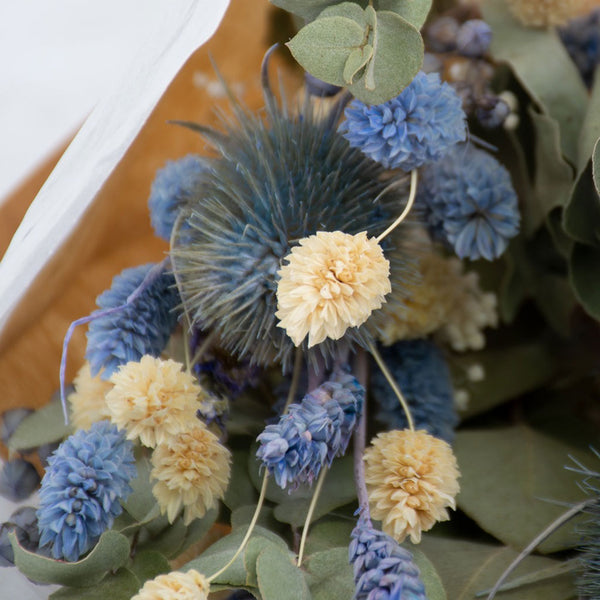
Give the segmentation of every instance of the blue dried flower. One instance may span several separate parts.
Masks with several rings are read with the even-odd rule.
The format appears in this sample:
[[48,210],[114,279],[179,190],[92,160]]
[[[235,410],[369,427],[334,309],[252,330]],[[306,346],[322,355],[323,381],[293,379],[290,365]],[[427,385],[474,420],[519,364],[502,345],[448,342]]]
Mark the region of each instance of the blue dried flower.
[[517,198],[508,171],[489,154],[470,145],[462,145],[455,148],[440,160],[424,167],[417,201],[435,237],[450,244],[460,258],[493,260],[501,255],[507,247],[508,241],[518,233],[520,220]]
[[383,104],[370,106],[355,100],[345,111],[346,119],[339,128],[352,147],[358,148],[365,154],[386,168],[410,171],[426,163],[439,159],[455,144],[466,139],[465,117],[460,99],[453,88],[445,82],[441,82],[438,74],[419,72],[408,86],[395,98]]
[[492,38],[492,31],[489,25],[484,21],[480,19],[471,19],[464,22],[460,27],[457,33],[456,44],[458,53],[470,57],[477,58],[483,56],[487,51],[490,45]]
[[47,471],[43,478],[40,493],[40,507],[37,513],[40,535],[40,546],[52,544],[52,557],[75,561],[95,544],[102,533],[112,525],[114,518],[123,511],[119,500],[125,500],[132,491],[128,482],[137,475],[133,454],[133,444],[125,439],[125,433],[107,421],[95,422],[88,431],[80,430],[66,439],[49,459]]
[[33,493],[40,483],[40,478],[34,465],[25,459],[17,458],[8,461],[3,465],[0,471],[0,495],[14,502],[18,502],[27,498]]
[[[92,374],[96,375],[104,368],[100,376],[107,380],[118,367],[132,361],[138,361],[147,354],[157,357],[164,349],[177,322],[176,307],[180,301],[173,276],[164,271],[159,274],[137,298],[123,309],[97,318],[91,321],[87,335],[88,339],[86,357],[90,363]],[[113,279],[111,288],[102,293],[96,300],[98,307],[102,310],[118,307],[126,303],[129,297],[142,283],[155,264],[148,264],[124,270]]]
[[153,228],[158,236],[166,240],[170,240],[172,230],[180,210],[199,184],[207,167],[204,161],[198,156],[191,154],[183,158],[175,161],[168,161],[164,167],[157,171],[152,187],[148,203]]
[[[442,353],[431,341],[423,339],[402,341],[380,350],[384,361],[401,390],[410,408],[416,430],[424,429],[432,435],[449,443],[453,442],[455,426],[459,423],[454,406],[453,389],[449,370]],[[372,396],[379,405],[376,418],[389,429],[404,429],[408,426],[405,414],[382,372],[374,367],[372,371],[370,391]]]
[[[367,230],[369,236],[377,236],[396,218],[406,197],[407,186],[393,187],[382,195],[389,183],[400,183],[400,179],[382,181],[384,169],[350,146],[337,131],[337,122],[341,109],[338,105],[325,119],[315,114],[308,100],[298,112],[278,103],[271,92],[265,75],[266,108],[262,116],[249,113],[234,102],[235,120],[223,122],[224,134],[194,124],[216,149],[218,157],[211,159],[206,174],[183,210],[185,217],[178,222],[171,252],[183,302],[196,327],[204,331],[211,330],[217,333],[220,347],[240,359],[249,359],[252,365],[283,364],[284,370],[289,367],[295,346],[276,318],[278,272],[283,259],[300,240],[321,231],[341,231],[353,235]],[[384,240],[386,257],[390,262],[392,292],[386,298],[388,304],[404,304],[406,280],[414,276],[414,266],[407,251],[406,230],[396,230]],[[341,340],[327,340],[309,350],[305,341],[301,347],[310,362],[323,358],[327,361],[355,343],[366,348],[376,335],[380,315],[374,313],[362,326],[349,328]]]
[[353,376],[343,372],[339,372],[326,382],[305,396],[300,403],[291,404],[286,414],[282,415],[276,424],[267,425],[264,431],[257,438],[260,444],[256,455],[274,476],[278,485],[284,490],[290,483],[292,489],[303,483],[311,483],[318,475],[323,466],[330,466],[335,456],[340,456],[344,454],[357,421],[360,416],[364,399],[364,390]]
[[595,69],[600,62],[600,9],[596,9],[587,15],[572,20],[566,26],[559,29],[560,36],[569,54],[579,70],[587,86],[590,88],[593,82]]
[[420,572],[409,551],[399,546],[395,540],[386,534],[373,528],[369,520],[361,516],[352,533],[352,539],[349,549],[349,561],[353,568],[356,590],[354,600],[427,600],[424,585],[420,578]]

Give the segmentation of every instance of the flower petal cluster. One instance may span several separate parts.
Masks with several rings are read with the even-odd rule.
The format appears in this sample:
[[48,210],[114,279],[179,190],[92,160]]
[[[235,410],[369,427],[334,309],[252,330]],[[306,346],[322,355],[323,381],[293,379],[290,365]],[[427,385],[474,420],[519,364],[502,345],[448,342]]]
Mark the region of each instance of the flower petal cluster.
[[278,271],[280,278],[277,288],[278,309],[275,316],[280,320],[278,327],[283,327],[297,347],[307,335],[309,348],[329,338],[335,340],[341,338],[349,327],[358,327],[366,321],[374,310],[380,308],[385,301],[385,295],[392,291],[389,277],[390,267],[376,238],[367,238],[366,232],[352,235],[337,231],[331,232],[319,231],[314,235],[302,239],[285,259],[289,262]]
[[[449,369],[441,351],[433,342],[423,339],[402,341],[381,350],[382,357],[408,403],[416,429],[421,429],[449,443],[453,442],[455,426],[459,423],[454,406],[453,389]],[[370,393],[379,406],[376,415],[377,420],[390,429],[405,429],[408,425],[405,414],[394,393],[382,372],[373,366],[371,373]]]
[[578,14],[584,4],[583,0],[507,0],[508,7],[516,18],[525,25],[535,27],[544,27],[560,25]]
[[93,423],[101,420],[110,418],[110,412],[106,403],[105,396],[111,390],[113,386],[110,382],[103,379],[98,375],[93,376],[89,362],[85,362],[78,372],[73,381],[74,391],[67,397],[70,404],[70,412],[71,420],[76,429],[88,429]]
[[132,443],[125,439],[125,434],[107,421],[101,421],[93,424],[88,431],[80,430],[65,440],[48,460],[48,466],[42,481],[40,493],[40,507],[37,513],[40,535],[40,546],[52,544],[52,557],[75,561],[95,544],[103,532],[112,526],[115,517],[122,512],[120,501],[126,499],[132,491],[128,482],[137,475],[134,460]]
[[284,490],[289,484],[292,490],[302,483],[311,484],[318,475],[322,467],[330,465],[334,457],[344,454],[353,431],[362,412],[364,397],[364,389],[354,377],[344,372],[337,372],[334,377],[306,395],[300,403],[291,404],[287,413],[281,416],[277,424],[268,425],[257,439],[260,444],[256,455],[273,475],[277,484]]
[[442,341],[448,342],[455,351],[478,350],[485,346],[484,328],[497,326],[498,321],[496,296],[492,293],[481,291],[478,276],[475,272],[463,273],[464,267],[461,261],[455,258],[446,258],[431,251],[423,255],[419,261],[420,281],[407,284],[406,310],[391,312],[384,306],[382,310],[386,317],[380,331],[380,340],[388,346],[399,340],[421,338],[435,332]]
[[207,167],[202,158],[196,155],[191,154],[175,161],[168,161],[162,169],[158,170],[152,185],[148,202],[152,225],[157,235],[166,240],[170,240],[172,230],[180,210],[185,203],[193,194],[197,186],[201,183],[203,175]]
[[424,167],[417,199],[418,205],[424,210],[424,217],[435,237],[450,244],[460,258],[493,260],[501,255],[507,247],[508,241],[518,233],[520,221],[517,199],[508,171],[489,154],[471,145],[459,145],[440,160]]
[[184,524],[189,524],[193,519],[202,517],[208,509],[215,507],[219,499],[223,497],[229,481],[231,456],[229,450],[219,442],[218,438],[200,420],[194,419],[185,430],[154,449],[151,460],[153,467],[150,476],[158,481],[153,488],[153,493],[157,500],[162,513],[166,513],[170,522],[174,521],[182,508]]
[[[163,272],[134,300],[122,309],[107,315],[100,316],[90,322],[87,335],[88,339],[86,357],[90,361],[92,375],[96,375],[103,369],[101,377],[107,380],[118,367],[130,361],[136,361],[146,354],[157,356],[163,351],[177,323],[176,307],[180,302],[173,275]],[[155,264],[147,264],[139,267],[127,269],[113,279],[111,288],[102,293],[95,301],[100,309],[97,313],[124,305],[130,296],[142,283]]]
[[349,561],[353,568],[356,590],[354,600],[398,600],[402,599],[411,600],[427,600],[424,585],[420,577],[420,572],[409,551],[399,546],[395,540],[386,534],[373,528],[369,520],[361,516],[352,533],[352,538],[349,548]]
[[164,360],[147,355],[138,362],[129,362],[111,377],[112,388],[106,396],[106,401],[112,421],[119,427],[126,430],[128,439],[139,438],[142,444],[152,448],[167,441],[187,428],[190,422],[196,420],[195,414],[198,407],[198,401],[204,398],[205,393],[192,374],[185,371],[182,364],[170,359]]
[[466,119],[460,98],[451,86],[441,81],[438,74],[419,72],[408,86],[395,98],[383,104],[370,106],[355,99],[345,111],[346,120],[340,125],[340,130],[353,147],[359,148],[363,153],[386,168],[410,171],[443,156],[451,147],[466,138]]
[[560,36],[571,58],[577,66],[587,86],[590,88],[593,82],[595,69],[600,62],[600,9],[597,9],[584,16],[574,19],[559,30]]
[[458,478],[459,473],[456,461],[449,444],[423,431],[395,430],[379,434],[365,452],[365,475],[372,517],[382,521],[383,530],[401,543],[408,535],[414,544],[420,541],[422,531],[428,531],[437,521],[449,520],[448,508],[455,508],[455,497],[459,490]]
[[208,600],[210,585],[206,577],[194,569],[190,569],[189,571],[185,572],[174,571],[166,574],[159,575],[153,579],[145,582],[143,586],[131,600]]

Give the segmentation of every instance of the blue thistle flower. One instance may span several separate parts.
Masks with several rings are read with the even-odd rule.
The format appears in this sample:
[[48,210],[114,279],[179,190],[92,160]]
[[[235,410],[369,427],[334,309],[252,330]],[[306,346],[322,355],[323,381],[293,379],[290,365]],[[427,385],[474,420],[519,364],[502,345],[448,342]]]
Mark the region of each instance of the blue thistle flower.
[[353,376],[347,373],[342,372],[334,374],[332,378],[305,396],[300,403],[291,404],[287,413],[281,416],[278,423],[267,425],[264,431],[257,438],[260,444],[256,455],[274,476],[278,485],[284,490],[290,483],[293,489],[302,483],[311,483],[318,475],[323,466],[330,466],[335,456],[340,456],[344,454],[355,426],[361,413],[364,399],[364,390]]
[[[94,319],[90,323],[87,335],[88,339],[86,357],[90,363],[92,375],[96,375],[104,368],[101,377],[106,380],[120,366],[132,361],[138,361],[147,354],[157,357],[164,349],[177,322],[176,307],[180,302],[173,275],[162,271],[135,300],[121,310]],[[102,293],[96,300],[97,306],[102,310],[118,307],[126,303],[129,297],[142,283],[155,264],[148,264],[124,270],[113,279],[111,288]]]
[[346,119],[339,128],[352,147],[358,148],[365,154],[388,169],[400,169],[410,171],[426,163],[439,159],[455,144],[466,139],[465,117],[460,99],[453,88],[445,82],[441,82],[438,73],[425,74],[422,70],[397,97],[383,104],[370,106],[356,100],[345,110]]
[[[432,435],[449,443],[453,442],[455,426],[459,423],[454,406],[453,389],[449,370],[442,353],[431,341],[423,339],[396,342],[398,343],[381,349],[381,356],[401,390],[408,404],[417,429],[424,429]],[[375,416],[377,420],[390,429],[404,429],[408,426],[405,414],[382,372],[374,366],[372,370],[370,392],[379,406]]]
[[460,27],[457,33],[456,42],[458,53],[469,57],[478,58],[484,55],[487,51],[490,45],[492,38],[492,31],[489,25],[484,21],[480,19],[471,19],[464,22]]
[[201,157],[192,154],[175,161],[168,161],[162,169],[158,170],[152,185],[148,202],[152,225],[157,235],[166,240],[170,240],[172,230],[180,210],[199,184],[206,169],[206,165]]
[[591,88],[593,82],[595,69],[600,62],[600,9],[596,9],[587,15],[572,20],[565,26],[559,29],[560,36],[569,54],[579,70],[586,85]]
[[137,475],[133,454],[133,444],[125,439],[125,433],[107,421],[95,422],[88,431],[79,430],[64,441],[49,459],[40,492],[40,507],[37,513],[41,547],[51,543],[53,558],[75,561],[95,544],[103,532],[112,526],[115,517],[123,511],[119,500],[125,500],[131,492],[129,481]]
[[[284,258],[298,241],[323,230],[355,234],[366,230],[371,237],[380,234],[396,217],[406,197],[407,185],[390,189],[379,198],[391,181],[382,181],[384,169],[350,146],[335,128],[342,107],[333,108],[330,116],[323,119],[314,114],[309,101],[305,102],[299,114],[276,102],[264,77],[266,106],[263,117],[249,113],[234,102],[235,121],[223,122],[224,134],[193,124],[213,146],[220,156],[209,160],[208,169],[183,210],[185,215],[178,222],[171,254],[183,303],[198,329],[215,331],[224,350],[241,359],[248,358],[253,365],[265,366],[280,362],[288,369],[295,346],[276,319],[278,271]],[[406,249],[406,237],[402,230],[395,230],[385,241],[386,258],[390,261],[392,292],[386,297],[388,304],[402,304],[405,297],[404,282],[414,276],[414,265]],[[341,341],[326,340],[308,351],[306,340],[301,346],[312,363],[322,356],[327,361],[354,343],[367,347],[375,336],[379,316],[375,313],[360,328],[349,328]]]
[[501,255],[507,247],[508,241],[518,233],[520,220],[517,197],[512,185],[509,172],[489,154],[470,145],[462,145],[455,148],[440,160],[424,167],[417,199],[418,204],[423,210],[424,217],[435,237],[450,244],[460,258],[493,260]]
[[395,540],[386,534],[373,528],[369,520],[361,516],[358,521],[352,533],[352,540],[349,547],[349,561],[353,568],[356,590],[354,600],[427,600],[424,585],[420,578],[420,572],[409,551],[399,546]]

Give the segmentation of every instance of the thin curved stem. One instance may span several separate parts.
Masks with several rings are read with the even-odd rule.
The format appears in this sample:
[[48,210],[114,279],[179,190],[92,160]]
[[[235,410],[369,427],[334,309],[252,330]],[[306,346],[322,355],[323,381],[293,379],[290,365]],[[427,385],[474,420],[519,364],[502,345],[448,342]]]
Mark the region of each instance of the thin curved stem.
[[190,371],[194,367],[206,351],[216,336],[216,330],[211,331],[202,343],[197,349],[190,363]]
[[247,531],[240,545],[235,553],[225,566],[220,569],[208,578],[209,583],[225,572],[235,561],[244,549],[247,543],[250,538],[259,516],[265,498],[268,480],[268,471],[265,471],[258,501],[254,514]]
[[[355,431],[354,436],[354,474],[360,513],[366,518],[370,519],[370,513],[368,495],[365,478],[365,469],[363,457],[366,445],[366,432],[367,412],[366,397],[365,399],[358,426]],[[365,351],[360,348],[356,362],[356,376],[360,384],[366,389],[367,373],[368,368]]]
[[418,178],[418,173],[415,168],[411,173],[411,180],[409,198],[407,203],[404,209],[398,218],[381,234],[375,239],[379,243],[401,223],[408,215],[414,203],[416,197]]
[[286,412],[289,406],[293,401],[297,391],[299,382],[302,363],[303,352],[300,348],[296,348],[294,360],[294,364],[290,386],[287,398],[282,413],[283,414]]
[[308,511],[303,528],[299,551],[298,555],[297,566],[300,567],[302,563],[310,523],[320,495],[322,488],[328,469],[324,466],[319,476]]
[[414,423],[408,404],[401,392],[401,391],[383,360],[380,354],[372,342],[369,342],[369,349],[372,355],[397,397],[406,415],[409,429],[413,432],[415,430]]

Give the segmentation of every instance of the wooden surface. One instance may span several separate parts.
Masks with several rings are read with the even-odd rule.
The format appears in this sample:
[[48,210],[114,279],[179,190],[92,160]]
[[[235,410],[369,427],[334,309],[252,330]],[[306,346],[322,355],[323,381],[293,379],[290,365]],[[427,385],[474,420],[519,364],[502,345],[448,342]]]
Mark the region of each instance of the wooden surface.
[[[124,268],[148,262],[161,261],[168,245],[154,236],[150,225],[147,200],[154,173],[168,160],[180,158],[191,152],[202,154],[208,151],[204,142],[196,134],[166,122],[176,119],[216,125],[215,108],[227,110],[228,103],[219,90],[210,55],[238,97],[250,108],[258,110],[263,104],[259,81],[260,66],[265,50],[275,41],[287,42],[285,27],[273,26],[278,14],[266,0],[233,0],[225,17],[214,38],[191,57],[170,86],[123,160],[103,187],[96,201],[62,251],[43,273],[12,319],[7,333],[0,342],[0,412],[17,406],[36,407],[45,404],[58,386],[58,373],[63,336],[72,320],[90,313],[95,307],[95,297],[110,285],[112,278]],[[59,153],[32,175],[28,181],[0,206],[0,253],[4,253],[10,239],[27,208],[58,158]],[[297,85],[299,74],[282,48],[272,57],[272,73],[280,72],[287,87]],[[70,344],[67,380],[71,378],[82,363],[85,346],[85,328],[79,328]]]

